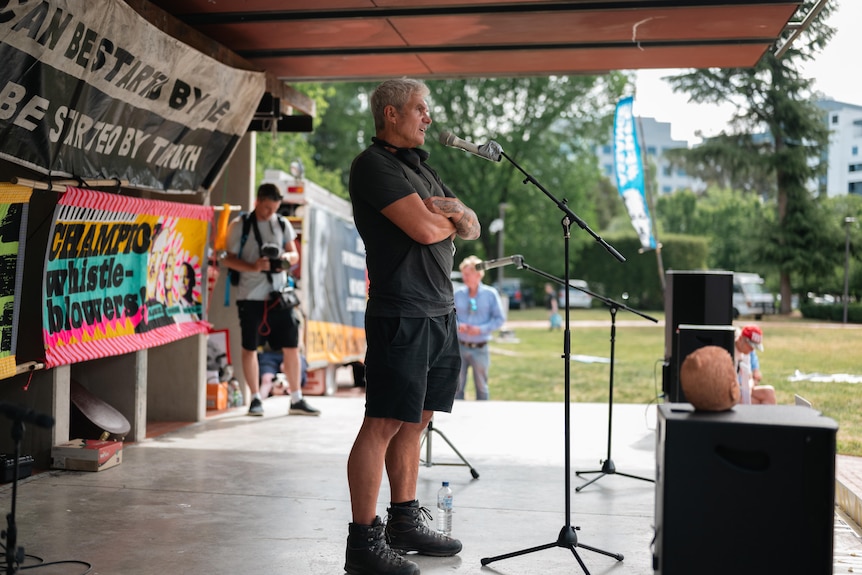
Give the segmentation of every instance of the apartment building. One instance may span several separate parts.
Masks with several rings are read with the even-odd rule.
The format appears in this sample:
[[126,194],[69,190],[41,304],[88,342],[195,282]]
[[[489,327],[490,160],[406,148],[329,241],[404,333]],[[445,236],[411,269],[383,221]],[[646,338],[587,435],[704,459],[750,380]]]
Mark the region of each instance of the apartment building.
[[[812,192],[832,197],[850,194],[862,194],[862,105],[853,104],[824,99],[817,103],[824,110],[824,119],[831,131],[828,148],[822,160],[827,166],[826,173],[817,180],[811,182]],[[701,191],[706,187],[702,181],[688,174],[682,168],[673,168],[664,156],[667,150],[687,147],[687,141],[672,139],[671,134],[671,123],[658,121],[654,118],[642,117],[638,119],[646,166],[649,172],[645,181],[656,187],[650,191],[659,195],[682,189]],[[614,182],[614,161],[612,140],[609,136],[608,142],[596,150],[602,173]]]
[[817,103],[825,111],[825,120],[830,130],[830,137],[826,160],[827,164],[826,174],[819,179],[819,193],[832,197],[850,194],[862,194],[862,106],[831,100],[822,100]]

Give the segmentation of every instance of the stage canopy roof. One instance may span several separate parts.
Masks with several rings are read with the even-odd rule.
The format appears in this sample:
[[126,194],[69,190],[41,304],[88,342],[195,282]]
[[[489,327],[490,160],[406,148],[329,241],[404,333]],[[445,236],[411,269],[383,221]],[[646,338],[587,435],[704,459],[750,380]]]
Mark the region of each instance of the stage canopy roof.
[[[778,48],[787,31],[803,27],[806,14],[797,14],[801,1],[771,0],[584,0],[569,1],[511,0],[150,0],[177,21],[165,16],[159,26],[204,52],[213,54],[215,43],[284,85],[304,81],[361,81],[406,76],[429,79],[601,73],[612,70],[660,68],[752,67],[773,45]],[[270,92],[303,112],[302,94]],[[148,0],[125,0],[152,20],[157,17]]]

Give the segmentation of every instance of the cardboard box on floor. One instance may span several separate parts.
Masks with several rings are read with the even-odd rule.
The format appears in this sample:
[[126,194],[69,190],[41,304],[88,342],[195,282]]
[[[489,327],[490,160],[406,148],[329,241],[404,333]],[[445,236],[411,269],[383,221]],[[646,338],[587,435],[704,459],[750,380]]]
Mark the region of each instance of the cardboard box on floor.
[[223,410],[227,409],[228,403],[228,386],[227,382],[221,382],[217,383],[207,383],[206,388],[206,408],[212,410]]
[[86,439],[76,439],[54,446],[52,450],[53,468],[60,469],[86,471],[101,471],[118,465],[122,460],[122,451],[123,443],[119,441],[109,441]]

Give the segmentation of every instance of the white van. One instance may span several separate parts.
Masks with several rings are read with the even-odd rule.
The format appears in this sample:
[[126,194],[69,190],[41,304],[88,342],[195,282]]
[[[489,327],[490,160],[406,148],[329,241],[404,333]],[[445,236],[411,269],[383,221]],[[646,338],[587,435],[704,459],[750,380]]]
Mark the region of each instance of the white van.
[[764,290],[764,279],[758,274],[754,273],[734,272],[733,277],[733,317],[738,318],[742,316],[754,316],[755,319],[760,320],[764,314],[772,314],[776,312],[774,295]]

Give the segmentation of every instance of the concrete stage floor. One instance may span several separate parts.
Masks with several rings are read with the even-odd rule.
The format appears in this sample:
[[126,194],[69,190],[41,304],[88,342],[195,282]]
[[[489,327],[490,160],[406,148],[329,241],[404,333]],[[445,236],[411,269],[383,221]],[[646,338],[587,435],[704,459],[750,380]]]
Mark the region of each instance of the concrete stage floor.
[[[32,476],[18,484],[16,516],[19,547],[46,562],[70,562],[35,570],[40,575],[87,573],[119,575],[197,575],[246,574],[337,575],[343,573],[344,549],[350,510],[345,468],[347,456],[362,418],[364,398],[356,393],[349,397],[308,397],[309,402],[322,410],[322,417],[287,416],[287,398],[279,397],[265,401],[266,417],[252,419],[241,407],[124,448],[122,464],[101,472],[49,471]],[[555,542],[564,525],[576,526],[579,543],[625,556],[622,561],[580,547],[578,554],[591,575],[651,575],[655,483],[619,474],[654,477],[656,406],[614,404],[612,456],[618,474],[605,476],[577,493],[574,489],[595,476],[577,477],[573,472],[599,469],[607,454],[608,407],[604,404],[571,405],[571,515],[565,515],[564,405],[560,403],[457,402],[454,414],[438,414],[434,426],[448,437],[481,476],[475,480],[460,460],[438,433],[432,433],[431,464],[419,467],[419,501],[433,510],[440,481],[449,480],[455,495],[454,534],[465,544],[461,554],[451,558],[414,557],[424,575],[463,573],[516,575],[584,573],[569,549],[556,547],[480,565],[482,559]],[[862,572],[862,541],[854,523],[836,511],[834,573]],[[0,486],[6,513],[10,508],[12,484]],[[384,516],[389,489],[383,481],[378,512]]]

